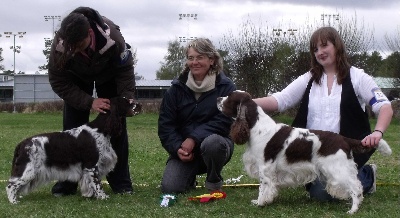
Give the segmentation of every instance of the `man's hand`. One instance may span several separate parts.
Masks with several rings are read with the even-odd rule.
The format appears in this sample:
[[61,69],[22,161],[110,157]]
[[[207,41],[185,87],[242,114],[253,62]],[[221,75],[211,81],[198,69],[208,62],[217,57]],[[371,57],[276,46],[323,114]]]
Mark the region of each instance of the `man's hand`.
[[105,109],[106,110],[110,110],[110,101],[109,99],[101,98],[98,98],[94,99],[94,100],[92,104],[92,108],[93,110],[98,112],[101,113],[106,113]]

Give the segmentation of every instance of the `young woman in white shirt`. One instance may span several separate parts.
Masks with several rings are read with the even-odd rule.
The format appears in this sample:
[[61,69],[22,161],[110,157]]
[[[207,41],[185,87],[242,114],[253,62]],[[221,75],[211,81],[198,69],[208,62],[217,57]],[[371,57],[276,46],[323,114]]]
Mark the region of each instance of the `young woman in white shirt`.
[[[253,100],[266,111],[284,111],[300,104],[300,108],[294,122],[293,126],[311,129],[331,131],[352,138],[362,139],[364,145],[370,147],[376,146],[390,123],[393,113],[390,101],[386,97],[371,77],[362,70],[351,66],[348,61],[344,43],[337,31],[331,27],[322,27],[315,31],[310,40],[311,70],[300,76],[280,92],[275,93],[269,96]],[[358,177],[363,185],[364,193],[372,193],[376,191],[376,164],[365,164],[373,152],[366,155],[354,158],[359,170]],[[324,189],[324,182],[317,180],[306,186],[312,198],[324,201],[333,199]],[[371,106],[373,111],[377,116],[377,121],[373,132],[370,128],[366,108],[367,103]]]

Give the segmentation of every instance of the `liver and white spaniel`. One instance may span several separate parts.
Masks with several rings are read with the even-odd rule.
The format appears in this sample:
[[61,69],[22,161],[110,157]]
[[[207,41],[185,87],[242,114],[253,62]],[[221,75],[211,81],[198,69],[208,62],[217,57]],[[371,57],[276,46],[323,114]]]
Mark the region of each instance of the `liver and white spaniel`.
[[94,197],[98,199],[104,199],[108,198],[101,186],[101,178],[110,172],[114,167],[117,161],[117,157],[110,142],[111,136],[119,135],[121,131],[121,118],[137,115],[141,110],[141,105],[130,99],[119,97],[110,99],[111,110],[105,114],[100,114],[92,121],[77,128],[65,131],[40,134],[28,138],[19,143],[16,147],[12,164],[11,176],[9,180],[6,189],[9,201],[14,204],[18,203],[17,196],[27,194],[37,187],[56,180],[63,181],[67,180],[79,183],[82,196],[87,197]]
[[[243,144],[247,142],[247,148],[243,156],[243,161],[247,172],[251,177],[258,178],[260,182],[258,199],[251,202],[257,205],[262,206],[272,203],[277,194],[280,187],[294,187],[307,184],[318,178],[326,182],[326,189],[329,194],[339,199],[352,199],[352,206],[348,213],[352,214],[356,212],[363,199],[362,187],[360,182],[357,178],[357,168],[351,153],[370,151],[373,148],[363,147],[361,141],[347,138],[333,132],[294,128],[284,124],[278,124],[269,117],[252,99],[249,93],[236,91],[227,96],[218,98],[217,105],[220,111],[226,115],[235,119],[231,129],[231,137],[236,144]],[[392,151],[389,146],[384,140],[380,140],[377,150],[384,155],[390,155]]]

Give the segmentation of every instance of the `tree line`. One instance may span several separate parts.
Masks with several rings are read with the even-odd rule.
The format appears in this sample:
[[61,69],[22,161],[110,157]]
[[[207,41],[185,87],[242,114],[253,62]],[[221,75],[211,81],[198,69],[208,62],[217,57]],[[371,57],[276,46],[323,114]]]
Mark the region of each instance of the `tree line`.
[[[235,83],[239,89],[248,91],[255,97],[264,96],[282,89],[299,76],[310,70],[311,56],[309,50],[309,40],[313,32],[322,25],[315,22],[308,22],[300,29],[269,28],[268,25],[256,25],[249,19],[240,24],[236,33],[230,31],[223,36],[219,43],[219,51],[224,61],[224,71]],[[347,20],[343,19],[331,25],[336,28],[344,40],[351,65],[364,69],[370,75],[376,77],[386,77],[397,78],[394,82],[396,87],[400,86],[400,29],[393,35],[385,34],[385,42],[381,45],[375,41],[373,32],[358,22],[356,17]],[[177,40],[168,42],[168,50],[156,75],[156,79],[173,79],[182,71],[185,61],[184,46]],[[379,50],[390,53],[384,58]]]
[[[255,97],[264,96],[282,89],[297,77],[310,69],[309,37],[322,23],[306,21],[304,26],[298,29],[270,28],[267,23],[256,25],[249,18],[239,26],[236,34],[231,30],[224,34],[217,44],[218,50],[224,61],[224,71],[235,83],[239,89],[248,91]],[[373,32],[362,23],[358,22],[357,16],[332,22],[332,26],[336,28],[345,42],[351,65],[364,69],[370,75],[376,77],[388,77],[395,78],[393,86],[400,87],[400,24],[393,34],[385,34],[383,44],[375,41]],[[177,39],[169,42],[167,52],[160,64],[160,68],[156,72],[156,79],[167,80],[175,78],[182,72],[186,59],[184,52],[184,46]],[[52,40],[45,40],[45,48],[42,53],[46,56],[47,63],[37,67],[40,70],[47,70],[50,51]],[[4,70],[2,54],[3,49],[0,47],[0,70]],[[136,50],[131,49],[136,66],[138,61]],[[3,72],[11,74],[15,73],[9,70]]]

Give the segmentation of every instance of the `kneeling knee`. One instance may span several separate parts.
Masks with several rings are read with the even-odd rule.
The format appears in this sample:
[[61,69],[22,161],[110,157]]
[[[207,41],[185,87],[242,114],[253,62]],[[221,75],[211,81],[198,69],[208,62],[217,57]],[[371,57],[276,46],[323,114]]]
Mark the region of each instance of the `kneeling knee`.
[[318,201],[325,202],[329,201],[333,201],[335,199],[324,189],[319,188],[321,187],[315,186],[311,186],[310,190],[309,191],[310,198],[314,199]]
[[223,137],[216,134],[214,134],[205,138],[201,145],[202,154],[203,153],[207,152],[215,154],[216,153],[226,153],[227,149],[228,149]]
[[163,183],[161,185],[161,191],[162,193],[177,194],[183,193],[187,191],[185,188],[185,187],[178,186],[173,184],[169,184]]

